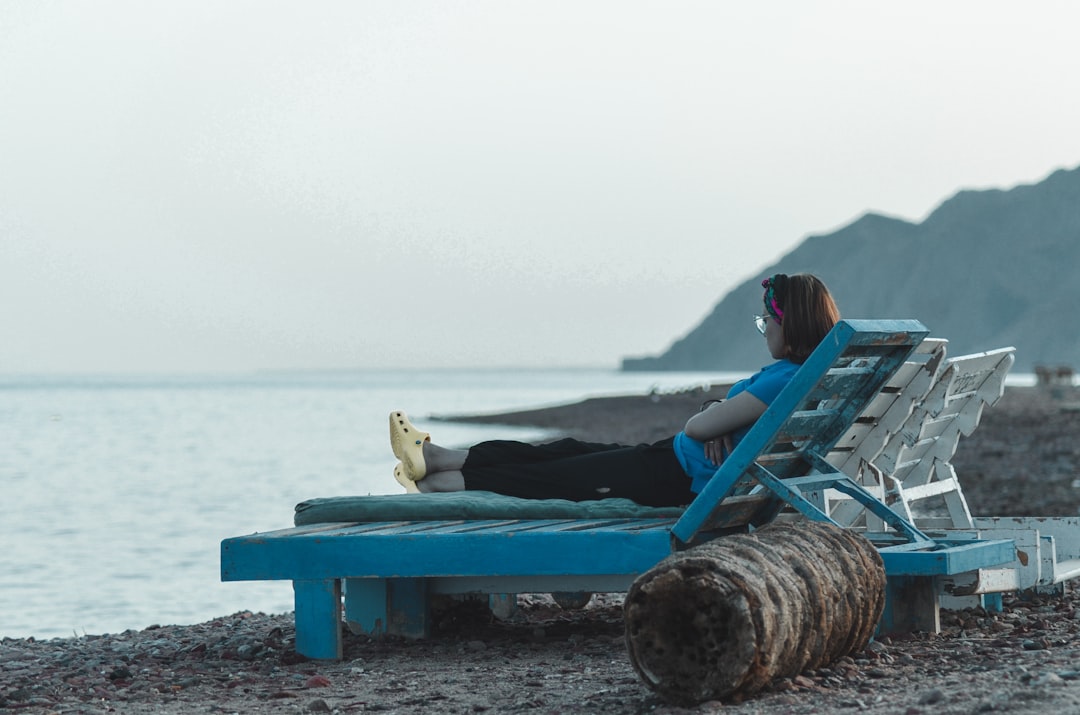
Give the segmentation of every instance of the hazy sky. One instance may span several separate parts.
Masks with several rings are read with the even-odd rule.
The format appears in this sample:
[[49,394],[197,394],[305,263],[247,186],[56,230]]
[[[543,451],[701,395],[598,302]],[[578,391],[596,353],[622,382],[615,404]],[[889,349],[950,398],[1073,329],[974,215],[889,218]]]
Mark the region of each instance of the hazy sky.
[[694,326],[726,291],[779,258],[809,234],[828,232],[871,210],[918,221],[958,188],[1013,187],[1080,164],[1079,2],[686,2],[580,1],[200,2],[56,2],[0,0],[0,373],[491,365],[611,365],[626,355],[658,352]]

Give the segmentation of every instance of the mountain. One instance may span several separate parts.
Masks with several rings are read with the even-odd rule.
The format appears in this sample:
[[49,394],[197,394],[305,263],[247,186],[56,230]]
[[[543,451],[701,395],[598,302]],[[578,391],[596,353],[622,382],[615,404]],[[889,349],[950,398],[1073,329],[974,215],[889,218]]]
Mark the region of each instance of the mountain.
[[933,336],[949,339],[948,353],[953,356],[1008,346],[1017,348],[1014,372],[1033,372],[1036,365],[1080,367],[1080,169],[1058,170],[1040,182],[1004,190],[961,191],[943,203],[919,224],[871,213],[828,235],[810,236],[775,264],[725,295],[703,321],[659,356],[624,358],[623,370],[753,370],[770,361],[752,324],[752,316],[762,311],[760,280],[775,273],[812,272],[826,281],[846,318],[916,318],[929,327]]

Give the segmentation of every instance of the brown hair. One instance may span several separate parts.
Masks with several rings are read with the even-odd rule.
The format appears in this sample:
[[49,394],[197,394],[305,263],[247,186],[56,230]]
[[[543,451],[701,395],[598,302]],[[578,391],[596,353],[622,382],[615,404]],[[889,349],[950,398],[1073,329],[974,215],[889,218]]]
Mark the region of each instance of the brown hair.
[[773,295],[783,314],[781,326],[786,358],[798,364],[802,364],[840,318],[840,312],[828,289],[820,279],[811,274],[777,274],[765,281],[772,289]]

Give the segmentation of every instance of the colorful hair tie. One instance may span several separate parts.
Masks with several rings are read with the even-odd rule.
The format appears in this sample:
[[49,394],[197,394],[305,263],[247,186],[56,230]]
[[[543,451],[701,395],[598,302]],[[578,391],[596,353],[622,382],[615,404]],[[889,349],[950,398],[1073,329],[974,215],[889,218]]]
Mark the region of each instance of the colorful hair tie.
[[778,303],[775,296],[775,292],[774,277],[770,277],[762,281],[762,285],[765,289],[764,301],[766,309],[775,320],[779,323],[783,321],[783,312]]

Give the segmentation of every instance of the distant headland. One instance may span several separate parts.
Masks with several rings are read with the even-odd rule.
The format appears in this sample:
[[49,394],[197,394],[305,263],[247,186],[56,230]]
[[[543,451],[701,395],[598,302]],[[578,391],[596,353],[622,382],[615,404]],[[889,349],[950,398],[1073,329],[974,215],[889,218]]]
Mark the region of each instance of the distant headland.
[[869,212],[833,234],[810,236],[774,264],[725,295],[703,321],[658,356],[624,358],[622,370],[754,370],[769,360],[755,337],[751,318],[760,306],[760,279],[776,272],[812,272],[826,280],[847,318],[916,318],[928,326],[935,337],[948,338],[950,356],[1009,346],[1017,347],[1014,372],[1031,373],[1043,366],[1077,366],[1080,360],[1080,169],[1058,170],[1040,182],[1004,190],[963,190],[945,201],[919,224]]

